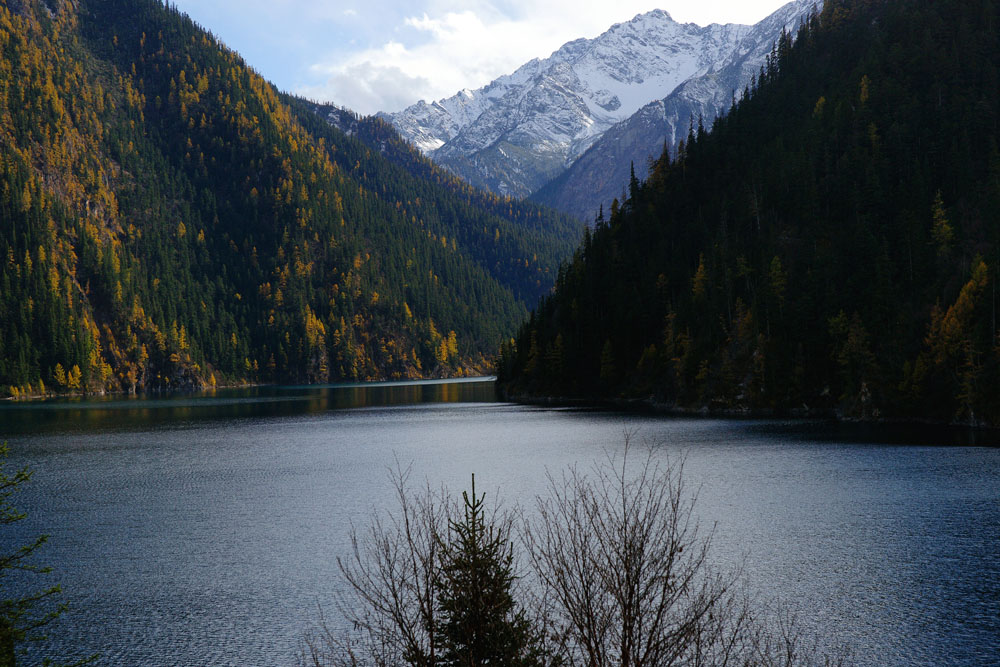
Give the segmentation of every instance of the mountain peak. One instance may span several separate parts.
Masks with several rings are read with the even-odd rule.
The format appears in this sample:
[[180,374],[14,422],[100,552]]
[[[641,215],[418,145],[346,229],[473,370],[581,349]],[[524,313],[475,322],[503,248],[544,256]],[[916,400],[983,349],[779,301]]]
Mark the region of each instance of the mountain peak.
[[526,197],[568,168],[611,127],[629,118],[649,103],[669,95],[687,81],[715,73],[739,55],[756,51],[757,37],[751,45],[746,42],[757,30],[768,49],[777,35],[772,27],[813,2],[799,0],[782,8],[780,17],[761,27],[732,24],[702,26],[676,22],[667,11],[658,8],[613,25],[596,38],[571,40],[544,59],[536,59],[474,91],[463,91],[428,106],[419,104],[386,116],[402,134],[428,156],[475,185],[500,194]]
[[662,9],[654,9],[647,12],[638,14],[626,23],[634,24],[638,22],[644,22],[650,20],[654,20],[660,22],[677,23],[667,11]]
[[735,26],[728,30],[676,23],[667,12],[659,8],[614,25],[596,38],[571,40],[546,58],[536,59],[474,91],[466,90],[428,105],[417,104],[386,117],[423,152],[476,185],[498,193],[524,197],[563,170],[611,126],[627,118],[644,105],[667,94],[690,77],[709,72],[751,29],[747,26]]
[[[645,105],[627,119],[608,129],[560,175],[532,194],[533,199],[585,220],[593,218],[602,202],[606,209],[630,178],[630,165],[635,164],[639,178],[645,177],[645,166],[666,146],[672,150],[687,133],[691,119],[702,118],[707,126],[732,104],[734,91],[743,90],[765,61],[782,29],[794,32],[803,18],[820,5],[814,0],[797,0],[782,7],[747,31],[730,54],[700,76],[690,78],[664,97]],[[708,26],[724,32],[732,26]]]

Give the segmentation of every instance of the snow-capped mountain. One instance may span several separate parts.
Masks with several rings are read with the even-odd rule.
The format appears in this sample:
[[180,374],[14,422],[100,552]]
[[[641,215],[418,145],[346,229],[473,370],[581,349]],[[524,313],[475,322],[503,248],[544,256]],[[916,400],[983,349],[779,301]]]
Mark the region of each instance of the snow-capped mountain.
[[610,127],[627,118],[651,100],[663,97],[683,82],[709,72],[732,53],[752,28],[736,24],[703,26],[676,23],[665,11],[655,10],[613,26],[598,38],[570,41],[546,59],[536,59],[478,90],[464,90],[453,96],[433,103],[421,102],[387,117],[400,132],[428,155],[475,184],[502,194],[526,196],[564,170]]
[[691,124],[701,118],[707,128],[718,114],[726,111],[759,71],[783,30],[793,34],[810,13],[821,9],[822,0],[797,0],[784,6],[754,26],[725,59],[709,72],[689,79],[678,86],[667,96],[645,105],[629,118],[610,128],[562,174],[533,194],[531,198],[585,220],[592,220],[602,203],[607,211],[611,200],[620,196],[630,177],[630,169],[633,164],[640,179],[646,176],[651,158],[658,157],[665,145],[672,150],[687,134]]
[[[816,0],[796,0],[756,26],[731,24],[702,26],[678,23],[666,12],[658,9],[614,26],[597,38],[571,41],[545,59],[537,59],[477,90],[464,90],[449,98],[430,103],[422,101],[398,113],[385,115],[399,131],[430,157],[474,184],[498,193],[525,197],[561,175],[609,130],[641,111],[648,116],[647,105],[685,86],[712,118],[731,101],[730,75],[720,76],[740,63],[745,66],[747,80],[768,51],[784,25],[796,21],[814,5]],[[718,78],[717,84],[703,85],[713,75]],[[686,131],[689,116],[683,116],[681,123]],[[701,100],[696,81],[703,83]]]

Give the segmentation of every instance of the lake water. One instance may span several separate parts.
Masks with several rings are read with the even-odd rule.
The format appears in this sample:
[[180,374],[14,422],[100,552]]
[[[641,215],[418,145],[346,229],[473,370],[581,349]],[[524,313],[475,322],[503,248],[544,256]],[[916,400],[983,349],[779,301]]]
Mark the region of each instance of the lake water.
[[42,532],[51,536],[37,560],[53,567],[70,609],[51,630],[46,653],[62,659],[100,653],[99,665],[294,665],[303,634],[317,619],[320,605],[331,614],[339,580],[335,557],[346,553],[349,525],[366,521],[373,507],[391,504],[388,469],[396,460],[413,466],[412,479],[461,491],[475,472],[478,488],[530,509],[534,497],[546,490],[546,470],[557,474],[576,462],[584,466],[621,448],[625,429],[661,457],[686,456],[685,481],[698,495],[696,511],[703,526],[715,526],[713,561],[724,566],[742,560],[753,589],[781,599],[830,645],[847,645],[857,665],[1000,665],[1000,451],[986,434],[976,445],[962,444],[967,435],[943,430],[858,429],[817,422],[747,421],[672,418],[594,410],[529,407],[497,402],[489,381],[254,389],[191,397],[17,403],[0,406],[0,438],[11,445],[10,469],[28,465],[36,475],[15,503],[30,517],[0,536],[0,553]]

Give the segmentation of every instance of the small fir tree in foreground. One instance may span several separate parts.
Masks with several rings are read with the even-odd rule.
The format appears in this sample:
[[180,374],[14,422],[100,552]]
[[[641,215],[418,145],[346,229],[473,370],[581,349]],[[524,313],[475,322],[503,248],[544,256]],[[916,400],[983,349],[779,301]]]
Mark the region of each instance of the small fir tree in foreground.
[[463,491],[464,506],[462,519],[449,521],[449,542],[441,544],[441,562],[437,581],[440,628],[437,632],[442,644],[444,664],[467,667],[482,665],[524,666],[545,664],[540,638],[524,611],[515,601],[511,588],[516,580],[509,522],[493,522],[486,515],[484,507],[485,495],[477,496],[473,474],[471,494]]

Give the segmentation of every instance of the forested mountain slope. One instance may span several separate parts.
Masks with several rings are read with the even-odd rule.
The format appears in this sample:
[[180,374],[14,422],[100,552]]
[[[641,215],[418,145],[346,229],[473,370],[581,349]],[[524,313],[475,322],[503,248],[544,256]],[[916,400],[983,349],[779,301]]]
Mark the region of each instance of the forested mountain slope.
[[0,4],[0,342],[0,387],[9,392],[134,390],[202,386],[222,382],[318,381],[460,374],[486,367],[486,358],[551,281],[572,224],[537,208],[497,199],[484,207],[477,198],[413,176],[358,139],[329,126],[309,104],[280,95],[237,56],[184,16],[154,0],[19,0]]
[[847,416],[921,418],[1000,424],[1000,365],[995,288],[1000,257],[1000,159],[998,125],[1000,46],[996,8],[991,0],[830,0],[792,44],[783,40],[757,88],[709,131],[696,130],[676,153],[658,160],[647,183],[632,182],[629,198],[589,235],[558,279],[556,293],[539,307],[501,358],[500,373],[509,393],[591,397],[650,396],[675,406],[729,409],[836,409]]
[[[558,265],[569,257],[582,236],[583,226],[578,220],[547,207],[525,200],[518,200],[477,189],[433,162],[403,138],[390,123],[377,116],[360,117],[352,112],[327,105],[315,105],[300,99],[288,98],[289,104],[315,136],[323,136],[327,133],[306,117],[308,109],[325,118],[330,125],[353,136],[368,148],[355,172],[359,180],[371,190],[386,183],[405,183],[410,189],[404,194],[418,217],[451,226],[463,247],[475,248],[476,256],[497,280],[514,291],[516,297],[533,306],[544,295],[550,292]],[[491,216],[489,226],[462,225],[462,221],[482,217],[484,212]]]

